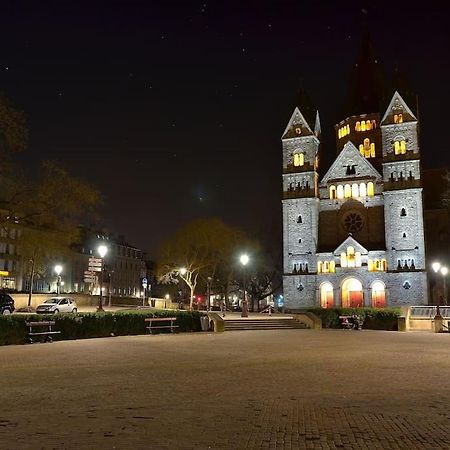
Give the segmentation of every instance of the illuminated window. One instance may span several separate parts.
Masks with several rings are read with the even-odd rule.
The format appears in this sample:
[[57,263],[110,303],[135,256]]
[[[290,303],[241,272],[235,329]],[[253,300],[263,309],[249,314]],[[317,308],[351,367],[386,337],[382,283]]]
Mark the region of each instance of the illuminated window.
[[301,129],[300,127],[296,127],[295,129],[295,133],[298,135],[302,134],[301,133]]
[[355,267],[361,267],[362,262],[361,257],[361,253],[359,252],[355,252]]
[[369,272],[380,271],[387,271],[387,263],[386,259],[377,259],[373,260],[368,260],[368,270]]
[[361,121],[361,131],[366,131],[366,123],[365,121]]
[[338,185],[337,188],[337,198],[339,199],[343,199],[344,197],[344,187],[342,185]]
[[333,261],[319,261],[318,264],[318,273],[335,273],[335,262]]
[[361,143],[359,146],[359,150],[362,156],[366,158],[376,157],[375,156],[375,144],[370,142],[369,138],[365,138],[362,145]]
[[323,265],[322,261],[318,261],[317,267],[317,271],[318,273],[322,273],[323,271]]
[[341,138],[346,136],[346,135],[350,134],[350,125],[346,125],[338,129],[338,138],[341,139]]
[[367,120],[366,123],[366,130],[369,131],[372,129],[372,124],[370,120]]
[[356,184],[352,184],[351,191],[352,197],[357,198],[355,197],[359,197],[359,189],[358,184],[354,183]]
[[351,198],[352,194],[351,188],[350,184],[346,184],[344,187],[344,197],[347,198]]
[[368,184],[367,182],[367,196],[372,197],[375,195],[374,190],[374,186],[373,182],[369,182]]
[[355,267],[355,252],[354,247],[350,246],[347,249],[347,266],[350,267]]
[[349,266],[347,264],[347,254],[344,252],[341,253],[340,261],[341,267],[345,267]]
[[403,123],[403,114],[401,113],[397,114],[394,114],[394,122],[395,124],[399,124]]
[[331,187],[330,185],[329,191],[329,195],[330,199],[336,199],[336,188],[333,184]]
[[355,125],[355,131],[357,131],[357,132],[361,131],[361,125],[359,121],[357,121]]
[[320,299],[321,307],[324,308],[334,308],[333,288],[331,284],[329,283],[324,283],[320,288]]
[[366,184],[364,183],[360,183],[359,188],[359,192],[361,197],[365,197],[367,195]]
[[377,308],[381,308],[386,306],[385,291],[385,287],[383,283],[379,281],[377,281],[373,283],[372,288],[372,307]]
[[304,164],[304,153],[295,153],[294,156],[294,166],[296,167],[305,165]]
[[394,151],[395,155],[404,154],[406,153],[406,141],[404,140],[396,140],[394,143]]

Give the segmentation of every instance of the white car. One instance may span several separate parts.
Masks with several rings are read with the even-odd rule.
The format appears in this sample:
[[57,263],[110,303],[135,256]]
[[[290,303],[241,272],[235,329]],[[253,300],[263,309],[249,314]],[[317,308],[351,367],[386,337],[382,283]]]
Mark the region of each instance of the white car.
[[77,307],[76,303],[73,299],[66,297],[53,297],[48,299],[43,303],[38,306],[35,313],[45,314],[70,313],[77,313]]

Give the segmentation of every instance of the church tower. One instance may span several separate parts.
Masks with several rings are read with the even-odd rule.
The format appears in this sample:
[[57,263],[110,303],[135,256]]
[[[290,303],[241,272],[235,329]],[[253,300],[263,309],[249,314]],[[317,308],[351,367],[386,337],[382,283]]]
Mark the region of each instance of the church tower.
[[286,306],[289,307],[290,300],[301,295],[305,299],[314,297],[314,281],[308,283],[308,274],[316,271],[316,255],[318,236],[318,213],[319,209],[318,178],[320,123],[318,112],[316,112],[314,124],[308,122],[298,107],[296,107],[282,136],[283,156],[283,200],[284,292]]
[[415,298],[417,304],[422,303],[424,294],[426,299],[427,288],[425,255],[422,185],[420,161],[420,151],[418,137],[418,120],[397,90],[393,96],[381,122],[382,143],[383,151],[383,172],[385,229],[386,245],[388,257],[388,266],[398,274],[400,283],[392,283],[391,295],[401,296],[403,289],[410,289],[408,296],[411,300]]

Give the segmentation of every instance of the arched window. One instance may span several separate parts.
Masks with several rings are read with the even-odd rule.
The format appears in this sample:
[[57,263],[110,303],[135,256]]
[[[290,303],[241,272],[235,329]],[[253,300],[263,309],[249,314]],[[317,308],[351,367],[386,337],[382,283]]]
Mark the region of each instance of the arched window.
[[355,198],[359,197],[359,189],[358,184],[354,183],[356,184],[352,184],[351,191],[352,189],[351,193],[352,191],[352,197]]
[[350,267],[355,267],[355,252],[354,247],[350,246],[347,249],[347,266]]
[[323,271],[323,265],[322,261],[318,261],[317,266],[317,271],[318,273],[322,273]]
[[373,197],[375,195],[374,190],[374,186],[373,182],[369,182],[368,184],[367,182],[367,194],[369,197]]
[[331,187],[330,185],[329,191],[329,195],[330,199],[336,199],[336,188],[333,184]]
[[344,187],[342,185],[338,185],[337,188],[337,198],[339,199],[343,199],[344,197]]
[[342,132],[340,128],[338,130],[338,139],[341,139],[342,137]]
[[297,219],[297,223],[302,223],[302,216],[300,215],[298,215]]
[[404,140],[403,139],[400,143],[400,150],[401,154],[405,154],[406,152],[406,141]]
[[385,287],[383,283],[379,281],[375,281],[372,285],[372,307],[377,308],[381,308],[386,306],[385,295]]
[[321,307],[324,308],[333,308],[334,305],[333,290],[331,283],[325,283],[321,285],[320,290],[320,299]]
[[361,254],[360,252],[355,252],[355,267],[361,267],[362,263]]
[[348,123],[346,126],[346,134],[350,134],[350,126]]
[[369,131],[372,129],[372,125],[370,120],[367,120],[366,123],[366,130]]
[[406,216],[407,214],[406,215],[406,210],[407,209],[403,208],[402,207],[400,216]]
[[342,251],[340,259],[340,263],[341,267],[347,267],[347,255],[344,251],[343,253]]
[[305,165],[304,164],[304,153],[295,153],[294,156],[294,166],[296,167]]
[[370,146],[370,157],[373,158],[375,157],[375,143],[371,143]]
[[346,308],[347,307],[353,308],[356,307],[364,307],[363,292],[362,285],[360,281],[356,279],[348,279],[343,282],[341,287],[342,301],[342,307]]
[[399,124],[403,123],[403,114],[401,113],[397,114],[394,114],[394,122],[395,124]]
[[395,141],[394,144],[394,151],[395,155],[401,154],[400,153],[400,143],[399,141]]
[[346,184],[344,187],[344,194],[345,198],[351,198],[352,194],[351,193],[351,188],[350,184]]
[[366,184],[364,183],[360,183],[359,188],[359,192],[361,197],[365,197],[367,194]]
[[404,232],[402,236],[404,238],[408,237],[407,236],[405,232]]
[[360,121],[357,121],[355,125],[355,131],[359,132],[360,130],[361,132],[361,126]]
[[376,121],[374,120],[372,120],[372,129],[376,129]]
[[361,131],[366,131],[366,123],[365,121],[361,121]]

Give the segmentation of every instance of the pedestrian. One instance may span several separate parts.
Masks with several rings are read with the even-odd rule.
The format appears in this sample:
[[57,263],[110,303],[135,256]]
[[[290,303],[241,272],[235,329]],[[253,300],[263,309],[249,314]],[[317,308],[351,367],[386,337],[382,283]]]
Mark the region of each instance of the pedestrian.
[[226,305],[224,300],[221,301],[221,306],[222,316],[225,317],[226,315]]

